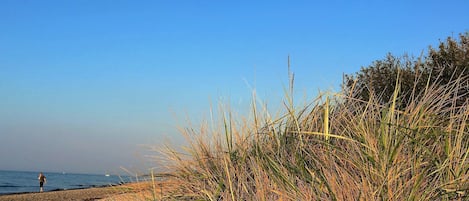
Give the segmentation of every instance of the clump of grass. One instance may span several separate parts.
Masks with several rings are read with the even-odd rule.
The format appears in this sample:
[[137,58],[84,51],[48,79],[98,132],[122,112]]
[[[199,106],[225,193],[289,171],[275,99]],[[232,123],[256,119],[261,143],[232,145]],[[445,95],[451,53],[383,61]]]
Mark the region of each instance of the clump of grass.
[[467,100],[461,107],[455,104],[456,96],[468,96],[456,93],[460,88],[468,86],[457,80],[442,86],[428,84],[427,90],[415,95],[412,102],[402,110],[396,109],[402,98],[398,82],[392,98],[382,105],[378,97],[372,97],[367,101],[357,100],[342,94],[321,94],[313,101],[301,107],[294,106],[291,94],[286,96],[284,115],[273,119],[267,109],[254,100],[252,104],[252,112],[250,116],[235,118],[232,111],[220,109],[219,120],[214,123],[204,123],[198,128],[188,128],[181,130],[190,144],[182,153],[175,148],[168,147],[163,151],[169,162],[168,167],[171,179],[179,184],[165,195],[162,200],[176,199],[181,200],[460,200],[467,199],[469,195],[469,131],[468,127],[469,109]]

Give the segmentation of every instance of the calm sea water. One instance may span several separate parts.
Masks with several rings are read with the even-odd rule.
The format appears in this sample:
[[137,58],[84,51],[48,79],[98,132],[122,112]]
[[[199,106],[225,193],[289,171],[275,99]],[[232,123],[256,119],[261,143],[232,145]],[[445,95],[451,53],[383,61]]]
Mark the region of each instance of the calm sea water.
[[[52,173],[44,172],[47,182],[44,186],[44,191],[52,191],[74,189],[95,187],[102,186],[114,185],[129,182],[130,180],[128,176],[126,178],[113,175],[108,176],[102,175],[77,174],[61,173]],[[38,192],[39,190],[38,172],[9,171],[0,171],[0,194],[24,193],[29,192]]]

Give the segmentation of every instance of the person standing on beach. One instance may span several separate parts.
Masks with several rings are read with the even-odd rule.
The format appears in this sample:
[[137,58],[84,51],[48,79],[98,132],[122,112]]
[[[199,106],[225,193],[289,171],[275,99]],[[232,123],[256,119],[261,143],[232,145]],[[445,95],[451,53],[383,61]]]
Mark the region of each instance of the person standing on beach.
[[38,177],[39,182],[40,186],[40,192],[43,192],[43,186],[46,182],[47,181],[46,178],[42,172],[41,171]]

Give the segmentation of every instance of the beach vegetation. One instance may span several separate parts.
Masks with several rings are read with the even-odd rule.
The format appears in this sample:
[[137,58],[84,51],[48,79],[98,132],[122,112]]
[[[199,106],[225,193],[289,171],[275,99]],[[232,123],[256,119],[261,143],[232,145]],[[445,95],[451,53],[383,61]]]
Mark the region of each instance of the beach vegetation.
[[[295,105],[293,99],[293,73],[289,74],[291,87],[285,92],[284,106],[277,115],[272,115],[271,110],[253,94],[249,115],[237,116],[236,112],[222,106],[217,110],[212,110],[211,119],[198,126],[185,127],[180,130],[189,144],[182,150],[167,145],[162,151],[168,162],[166,179],[172,186],[171,190],[157,192],[158,200],[390,200],[467,200],[469,196],[469,122],[468,79],[467,34],[461,34],[459,42],[449,37],[446,43],[442,42],[437,50],[430,48],[429,55],[414,60],[409,57],[399,58],[389,55],[383,60],[375,62],[368,68],[364,68],[355,75],[346,77],[342,91],[321,93],[312,101]],[[164,181],[158,184],[165,186]]]
[[[455,80],[467,82],[469,74],[469,31],[463,34],[459,34],[459,38],[448,37],[445,41],[440,41],[437,48],[430,46],[428,50],[428,55],[421,55],[417,58],[406,55],[399,57],[389,54],[383,59],[372,62],[372,64],[366,67],[362,67],[359,72],[345,75],[343,85],[344,91],[351,92],[350,96],[357,99],[368,101],[372,96],[379,99],[379,103],[383,104],[393,96],[396,85],[396,80],[399,79],[400,89],[401,93],[398,108],[402,109],[415,100],[415,98],[425,91],[430,83],[436,85],[443,86]],[[468,97],[464,95],[469,93],[469,89],[461,87],[457,93],[460,98],[455,101],[460,105],[463,104]]]

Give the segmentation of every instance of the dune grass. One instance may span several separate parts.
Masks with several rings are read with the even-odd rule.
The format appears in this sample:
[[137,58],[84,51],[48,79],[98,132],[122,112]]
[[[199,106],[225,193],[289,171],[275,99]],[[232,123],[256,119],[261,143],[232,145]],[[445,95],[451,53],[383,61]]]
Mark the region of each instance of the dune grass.
[[342,94],[350,94],[346,92],[335,94],[321,94],[313,101],[299,107],[293,104],[292,87],[286,94],[283,116],[274,119],[266,108],[253,97],[251,116],[235,117],[234,112],[221,107],[218,113],[212,115],[219,120],[204,123],[197,128],[192,127],[181,130],[190,145],[182,152],[173,147],[167,147],[162,151],[169,162],[170,181],[179,184],[155,200],[467,200],[469,195],[469,134],[468,123],[469,113],[468,100],[461,106],[455,106],[456,97],[468,95],[455,93],[462,87],[469,87],[456,80],[444,86],[429,83],[426,90],[414,95],[413,102],[408,104],[403,110],[396,109],[401,102],[401,93],[398,82],[393,97],[384,104],[379,104],[379,97],[371,97],[369,101],[357,100]]

